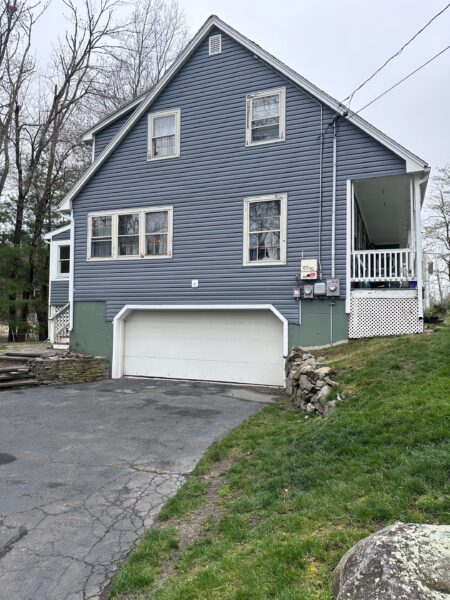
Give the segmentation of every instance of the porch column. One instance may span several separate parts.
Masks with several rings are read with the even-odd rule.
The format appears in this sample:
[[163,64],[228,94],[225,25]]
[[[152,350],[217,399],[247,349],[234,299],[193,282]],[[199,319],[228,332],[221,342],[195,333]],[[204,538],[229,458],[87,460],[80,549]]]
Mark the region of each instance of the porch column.
[[422,264],[423,260],[422,243],[421,216],[421,188],[420,190],[421,178],[417,174],[414,178],[414,188],[415,238],[416,264],[417,292],[418,290],[418,314],[419,318],[423,318],[423,271]]

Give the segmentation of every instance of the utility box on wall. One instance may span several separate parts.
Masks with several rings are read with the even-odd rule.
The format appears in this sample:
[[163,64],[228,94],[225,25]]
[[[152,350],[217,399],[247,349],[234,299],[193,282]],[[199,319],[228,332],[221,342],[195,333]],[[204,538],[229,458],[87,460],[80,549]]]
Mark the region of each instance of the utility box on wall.
[[317,279],[317,271],[318,263],[317,259],[301,259],[301,271],[300,276],[302,280],[313,280]]
[[340,295],[340,283],[339,279],[328,279],[326,282],[326,295],[330,297],[339,297]]

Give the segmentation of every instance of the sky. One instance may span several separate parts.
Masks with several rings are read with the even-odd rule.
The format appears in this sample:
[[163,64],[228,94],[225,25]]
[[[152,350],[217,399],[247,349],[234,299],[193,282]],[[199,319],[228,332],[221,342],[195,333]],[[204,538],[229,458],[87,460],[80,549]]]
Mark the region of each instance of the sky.
[[[393,54],[435,14],[445,6],[447,0],[363,0],[258,0],[178,0],[185,13],[190,32],[193,36],[210,14],[215,14],[335,98],[341,101]],[[400,86],[362,112],[363,117],[429,163],[433,168],[450,164],[450,49],[444,54]],[[393,84],[450,44],[450,8],[434,22],[397,58],[355,96],[350,108],[357,110]],[[65,26],[61,0],[51,0],[51,4],[36,28],[34,42],[39,56],[43,61],[50,51],[52,37],[58,31],[62,36]]]

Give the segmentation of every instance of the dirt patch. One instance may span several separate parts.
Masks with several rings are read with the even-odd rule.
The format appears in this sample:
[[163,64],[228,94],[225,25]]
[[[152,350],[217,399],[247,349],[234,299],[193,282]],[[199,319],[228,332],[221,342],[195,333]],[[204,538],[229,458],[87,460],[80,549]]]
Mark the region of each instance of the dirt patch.
[[155,589],[162,586],[166,580],[170,579],[175,573],[175,567],[179,557],[194,541],[200,537],[204,525],[210,517],[220,518],[224,513],[220,508],[220,501],[219,492],[226,480],[226,471],[230,468],[234,461],[234,456],[229,456],[224,459],[215,463],[210,469],[202,478],[207,484],[203,505],[199,508],[191,511],[181,519],[171,519],[157,525],[162,529],[167,528],[175,528],[177,533],[178,543],[178,549],[165,561],[161,568],[160,575],[154,585]]

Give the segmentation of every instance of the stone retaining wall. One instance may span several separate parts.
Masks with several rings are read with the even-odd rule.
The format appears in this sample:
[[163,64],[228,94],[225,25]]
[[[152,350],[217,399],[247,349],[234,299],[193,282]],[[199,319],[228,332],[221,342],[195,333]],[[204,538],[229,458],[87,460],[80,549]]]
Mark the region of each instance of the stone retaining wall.
[[93,381],[108,378],[110,371],[109,361],[106,357],[69,354],[65,355],[57,355],[46,357],[35,358],[29,361],[28,365],[33,375],[40,383],[47,384],[59,384],[80,383]]

